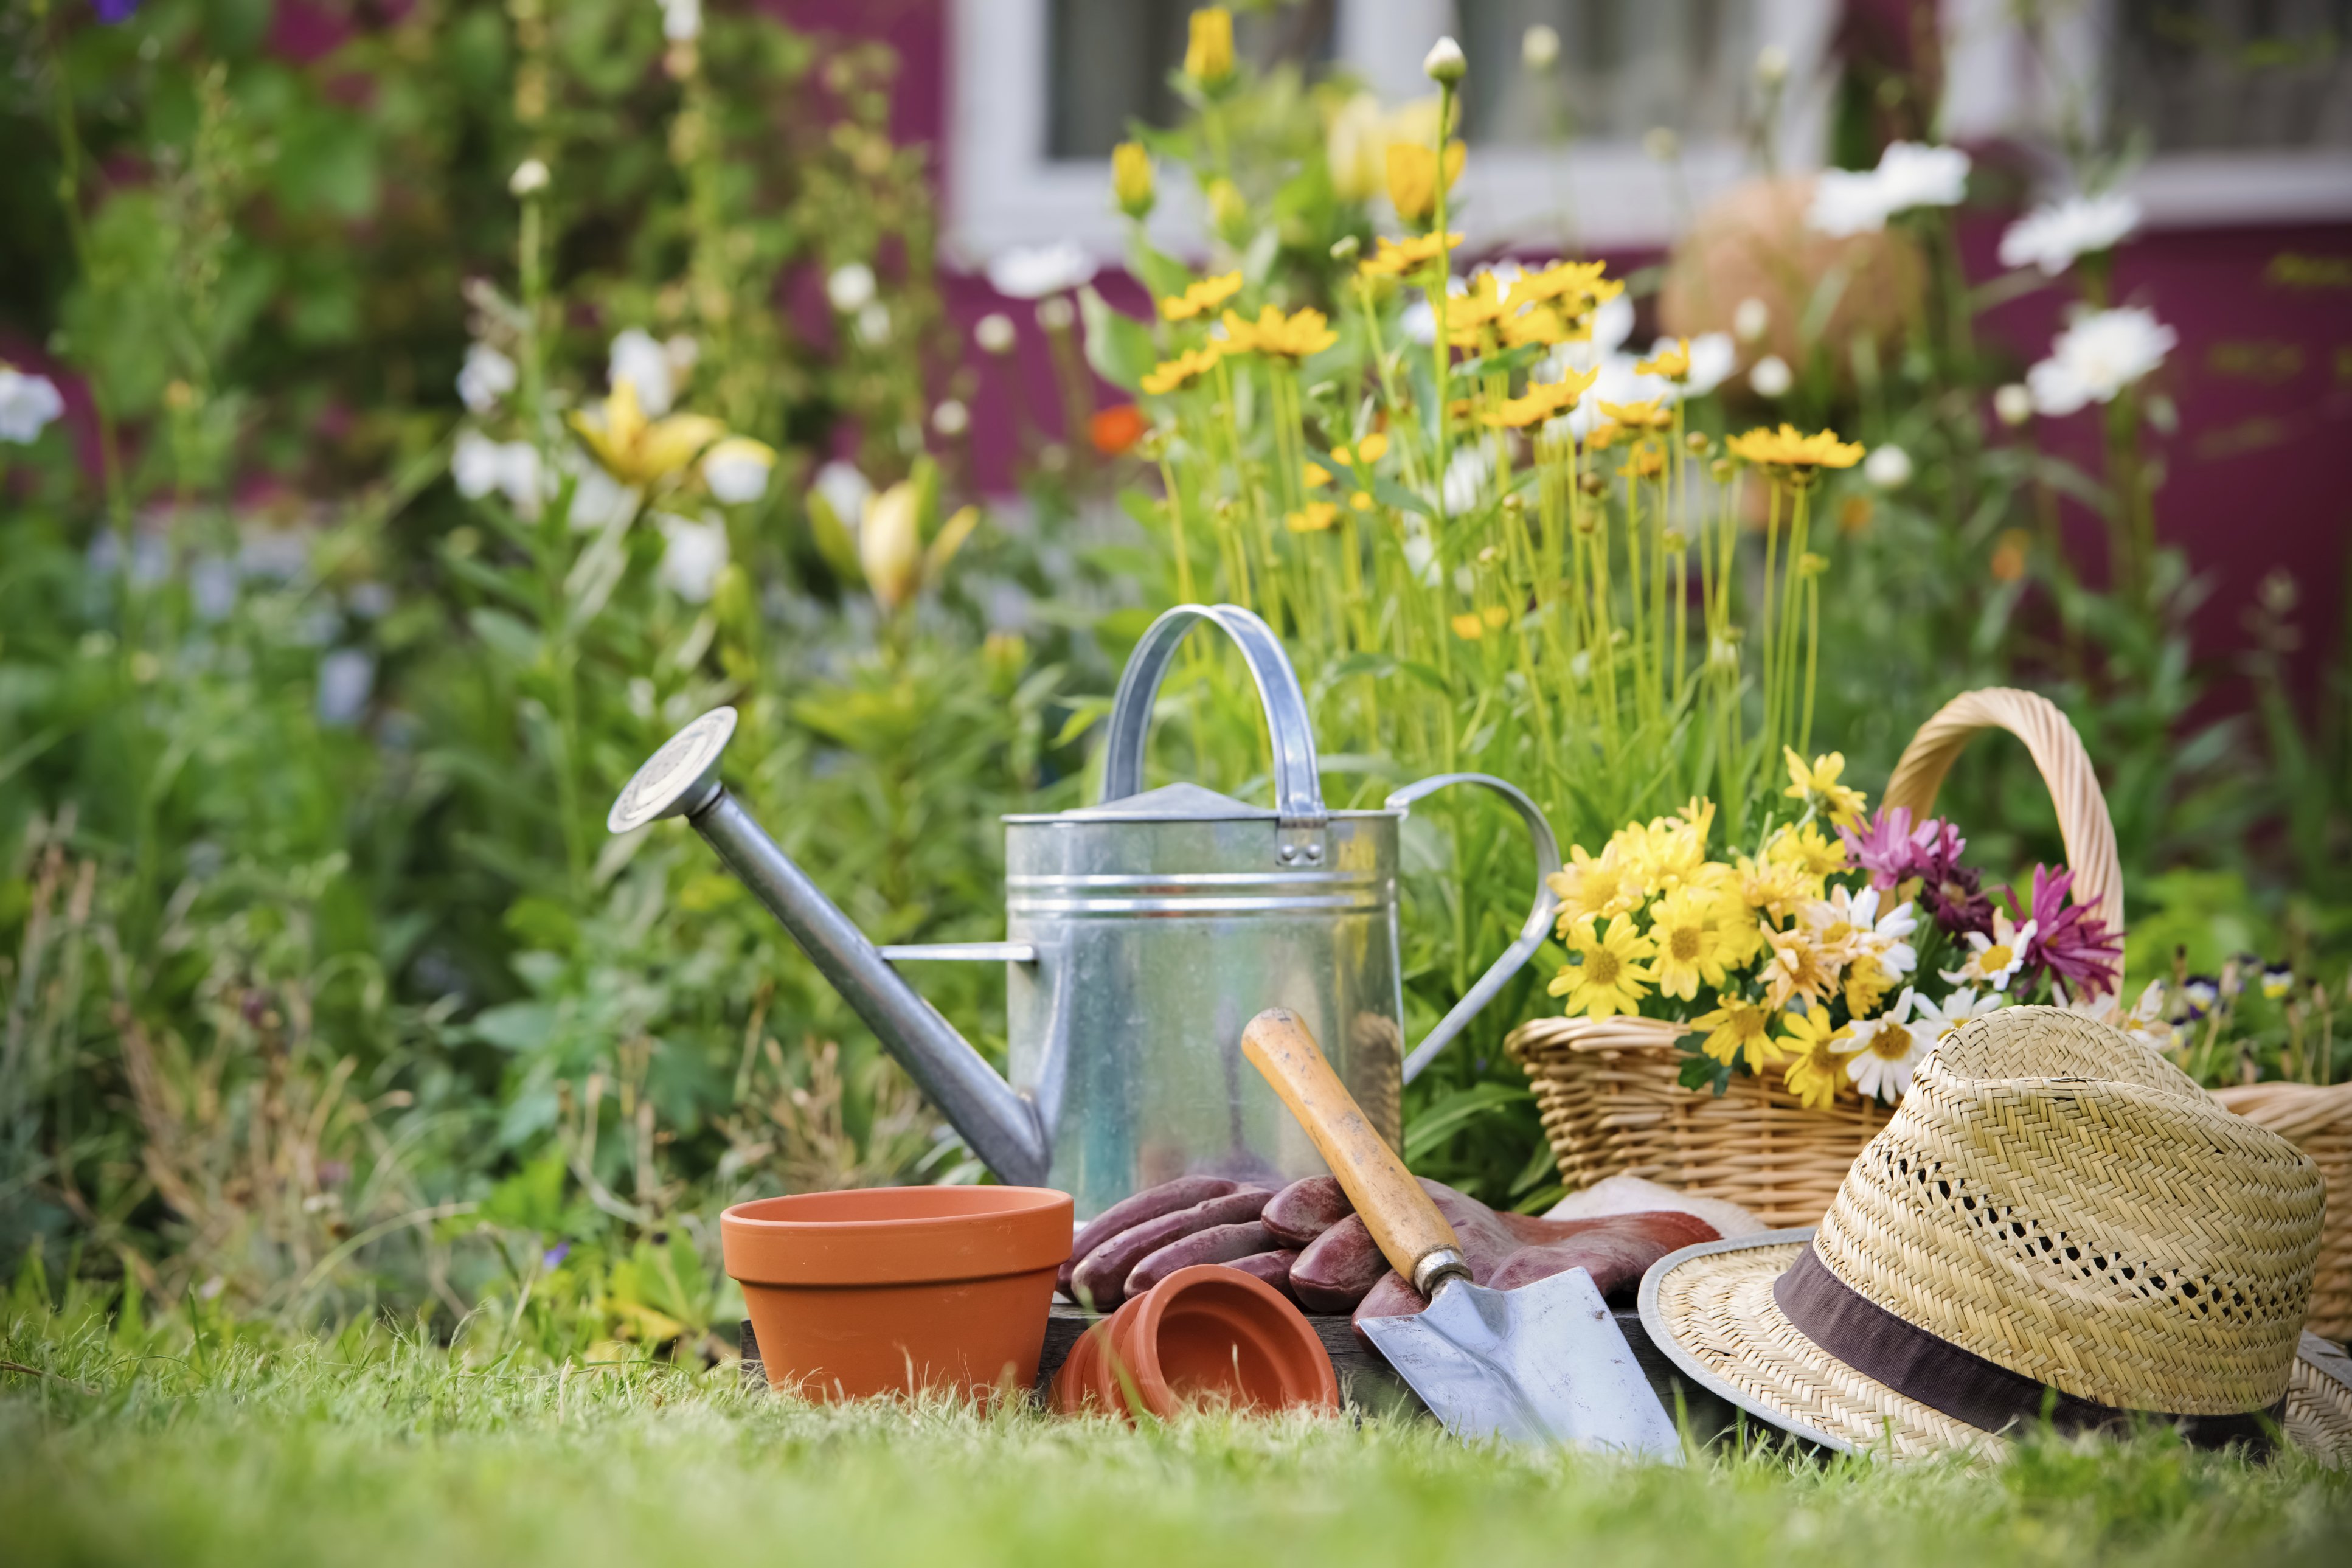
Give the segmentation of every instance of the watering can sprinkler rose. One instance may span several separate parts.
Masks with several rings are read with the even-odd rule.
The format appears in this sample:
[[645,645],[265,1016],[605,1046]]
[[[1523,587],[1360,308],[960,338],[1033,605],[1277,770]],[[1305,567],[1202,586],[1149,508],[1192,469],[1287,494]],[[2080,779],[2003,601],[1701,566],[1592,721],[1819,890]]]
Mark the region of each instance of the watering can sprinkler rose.
[[[1322,1171],[1315,1146],[1240,1052],[1244,1025],[1267,1005],[1287,1007],[1332,1047],[1332,1065],[1382,1138],[1399,1142],[1400,1089],[1470,1021],[1546,939],[1557,901],[1545,879],[1560,868],[1556,839],[1538,806],[1515,786],[1482,773],[1439,774],[1396,791],[1376,810],[1328,810],[1321,797],[1316,752],[1299,682],[1271,627],[1246,608],[1181,605],[1152,623],[1124,671],[1112,708],[1102,798],[1081,810],[1006,817],[1006,942],[876,948],[719,782],[719,757],[736,725],[733,709],[715,709],[681,730],[629,781],[607,819],[616,835],[683,815],[777,919],[984,1163],[1005,1183],[1066,1190],[1086,1219],[1140,1189],[1186,1173],[1274,1184]],[[1463,782],[1496,791],[1520,814],[1535,846],[1538,895],[1517,940],[1409,1056],[1403,1051],[1397,877],[1401,825],[1415,801]],[[1275,807],[1256,808],[1186,782],[1143,791],[1144,746],[1160,683],[1186,633],[1207,621],[1237,643],[1263,702],[1274,751]],[[998,962],[1008,965],[1008,1082],[899,974],[898,964],[918,961]]]

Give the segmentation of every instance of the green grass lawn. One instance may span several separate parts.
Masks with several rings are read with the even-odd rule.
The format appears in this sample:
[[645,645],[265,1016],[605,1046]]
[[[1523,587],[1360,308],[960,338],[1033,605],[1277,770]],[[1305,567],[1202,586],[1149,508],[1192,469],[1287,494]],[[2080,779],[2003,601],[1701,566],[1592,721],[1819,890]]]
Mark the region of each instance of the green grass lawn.
[[732,1367],[692,1374],[660,1364],[550,1370],[481,1364],[373,1329],[318,1340],[253,1329],[167,1335],[22,1315],[0,1327],[0,1563],[10,1563],[514,1565],[920,1563],[1052,1564],[1251,1562],[1680,1565],[2049,1563],[2343,1564],[2352,1553],[2352,1483],[2294,1457],[2266,1468],[2199,1455],[2154,1436],[2129,1445],[2031,1441],[2000,1464],[1886,1465],[1718,1454],[1682,1470],[1459,1447],[1426,1423],[1203,1416],[1139,1431],[1014,1410],[987,1415],[945,1404],[823,1409],[740,1390]]

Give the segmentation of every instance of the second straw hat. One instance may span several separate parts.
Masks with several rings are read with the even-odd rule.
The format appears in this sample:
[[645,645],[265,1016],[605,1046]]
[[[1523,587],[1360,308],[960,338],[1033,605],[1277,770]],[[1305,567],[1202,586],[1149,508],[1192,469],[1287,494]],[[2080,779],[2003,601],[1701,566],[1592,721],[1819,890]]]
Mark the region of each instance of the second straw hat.
[[1688,1248],[1660,1260],[1644,1278],[1639,1304],[1653,1341],[1692,1378],[1780,1426],[1833,1447],[1907,1456],[1989,1443],[1992,1435],[2049,1415],[2062,1429],[2126,1426],[2150,1416],[2178,1424],[2195,1443],[2265,1445],[2277,1429],[2326,1458],[2352,1458],[2352,1362],[2302,1329],[2319,1245],[2326,1187],[2315,1164],[2285,1140],[2224,1110],[2166,1058],[2118,1030],[2060,1009],[2016,1006],[1971,1022],[1928,1055],[1895,1116],[1855,1161],[1818,1229]]

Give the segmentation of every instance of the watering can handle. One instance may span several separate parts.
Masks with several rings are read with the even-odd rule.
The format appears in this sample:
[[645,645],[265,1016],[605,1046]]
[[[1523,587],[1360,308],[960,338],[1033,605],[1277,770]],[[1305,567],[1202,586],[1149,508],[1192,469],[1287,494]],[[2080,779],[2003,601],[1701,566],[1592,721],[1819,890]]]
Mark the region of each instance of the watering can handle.
[[1156,697],[1169,666],[1184,637],[1200,621],[1213,622],[1237,644],[1258,689],[1273,743],[1279,855],[1285,864],[1321,862],[1328,816],[1320,794],[1317,754],[1305,700],[1295,672],[1271,626],[1249,609],[1230,604],[1215,605],[1181,605],[1163,613],[1147,629],[1125,668],[1113,702],[1101,801],[1107,804],[1141,792],[1144,754]]
[[1413,803],[1436,791],[1456,784],[1477,784],[1503,796],[1526,824],[1534,847],[1538,871],[1537,897],[1518,937],[1404,1059],[1402,1078],[1408,1083],[1441,1052],[1521,967],[1549,936],[1559,900],[1549,881],[1562,868],[1556,837],[1541,809],[1523,792],[1502,779],[1475,772],[1430,776],[1392,793],[1384,803],[1385,808],[1404,815]]

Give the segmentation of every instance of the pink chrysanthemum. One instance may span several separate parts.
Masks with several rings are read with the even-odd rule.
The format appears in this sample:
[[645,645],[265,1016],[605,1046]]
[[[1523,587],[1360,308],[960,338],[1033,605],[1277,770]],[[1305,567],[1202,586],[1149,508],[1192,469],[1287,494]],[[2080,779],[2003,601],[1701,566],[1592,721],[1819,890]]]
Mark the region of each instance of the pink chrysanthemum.
[[2064,983],[2074,994],[2106,994],[2116,992],[2120,974],[2123,944],[2119,939],[2090,908],[2070,901],[2075,873],[2069,868],[2053,872],[2038,864],[2033,876],[2030,912],[2020,910],[2013,888],[2007,895],[2012,914],[2021,921],[2031,917],[2036,931],[2024,953],[2025,966]]

